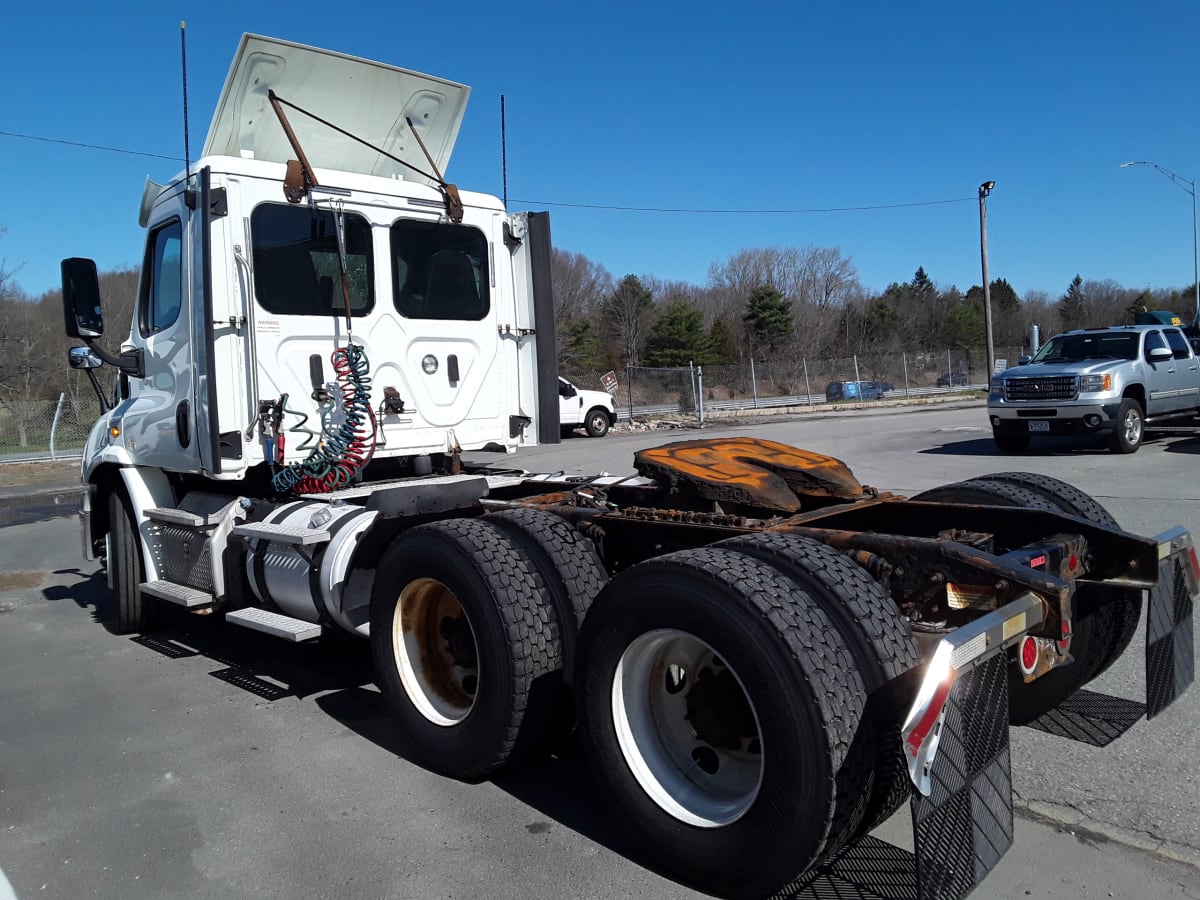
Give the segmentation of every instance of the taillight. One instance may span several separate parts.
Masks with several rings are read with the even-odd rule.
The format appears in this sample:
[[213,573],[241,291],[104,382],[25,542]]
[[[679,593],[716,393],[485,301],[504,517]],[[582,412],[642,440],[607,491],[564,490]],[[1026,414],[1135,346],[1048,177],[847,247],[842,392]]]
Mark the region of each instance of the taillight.
[[1036,639],[1030,636],[1026,636],[1021,643],[1019,653],[1019,663],[1021,670],[1024,675],[1032,675],[1037,668],[1038,656],[1038,648]]

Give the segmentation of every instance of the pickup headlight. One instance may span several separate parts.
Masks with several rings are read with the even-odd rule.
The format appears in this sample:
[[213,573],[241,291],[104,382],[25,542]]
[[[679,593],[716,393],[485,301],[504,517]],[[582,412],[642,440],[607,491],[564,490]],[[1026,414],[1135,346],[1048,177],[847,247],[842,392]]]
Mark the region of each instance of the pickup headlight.
[[989,386],[989,393],[998,395],[1003,394],[1004,388],[1004,379],[999,377],[994,377],[990,379]]
[[1091,375],[1083,375],[1080,379],[1080,392],[1092,392],[1107,391],[1111,390],[1111,374],[1093,374]]

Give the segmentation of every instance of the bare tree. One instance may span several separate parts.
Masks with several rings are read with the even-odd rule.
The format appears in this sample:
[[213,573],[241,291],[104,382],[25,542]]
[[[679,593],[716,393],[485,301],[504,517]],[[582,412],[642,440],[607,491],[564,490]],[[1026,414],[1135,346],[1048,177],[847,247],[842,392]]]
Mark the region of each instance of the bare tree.
[[638,365],[642,348],[653,321],[653,296],[637,276],[626,275],[604,304],[603,317],[608,330],[619,344],[621,355],[626,365]]
[[577,345],[580,322],[597,313],[604,300],[613,291],[613,278],[606,268],[581,254],[556,249],[552,250],[551,275],[554,298],[555,335],[560,371],[569,370],[579,352]]

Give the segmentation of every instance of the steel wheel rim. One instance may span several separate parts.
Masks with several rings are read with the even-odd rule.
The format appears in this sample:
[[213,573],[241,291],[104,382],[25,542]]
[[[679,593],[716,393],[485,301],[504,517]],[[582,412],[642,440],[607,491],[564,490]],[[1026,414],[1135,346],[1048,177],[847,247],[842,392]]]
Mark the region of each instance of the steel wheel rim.
[[593,431],[601,431],[607,423],[607,419],[601,415],[598,414],[591,417],[591,427]]
[[392,622],[392,642],[397,671],[402,685],[409,699],[420,714],[433,724],[448,727],[461,723],[473,709],[478,692],[478,645],[471,622],[454,593],[443,583],[431,578],[419,578],[407,584],[397,599]]
[[[756,800],[763,780],[763,751],[758,714],[740,679],[707,643],[684,631],[661,629],[642,634],[627,647],[618,662],[613,679],[611,698],[614,726],[622,755],[639,785],[659,808],[682,823],[703,828],[726,826],[743,816]],[[745,707],[735,710],[744,723],[734,746],[699,734],[693,722],[703,722],[712,708],[713,688],[696,690],[708,679],[724,682],[724,700],[734,699],[734,685]]]

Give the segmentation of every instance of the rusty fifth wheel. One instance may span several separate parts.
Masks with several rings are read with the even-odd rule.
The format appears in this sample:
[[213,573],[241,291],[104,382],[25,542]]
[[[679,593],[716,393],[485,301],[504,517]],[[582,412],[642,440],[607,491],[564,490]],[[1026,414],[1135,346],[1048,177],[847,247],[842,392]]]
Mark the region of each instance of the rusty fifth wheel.
[[741,553],[708,548],[675,552],[634,566],[614,578],[597,597],[581,632],[578,683],[581,730],[593,769],[656,865],[697,886],[729,896],[765,896],[792,884],[841,842],[833,830],[848,805],[859,805],[871,767],[848,768],[847,761],[866,705],[863,682],[846,643],[820,607],[769,564]]
[[561,681],[562,656],[557,615],[544,583],[532,562],[505,534],[479,519],[454,519],[417,526],[398,537],[384,554],[375,577],[371,603],[371,644],[378,684],[397,722],[406,754],[415,762],[442,773],[462,778],[476,778],[524,755],[541,743]]

